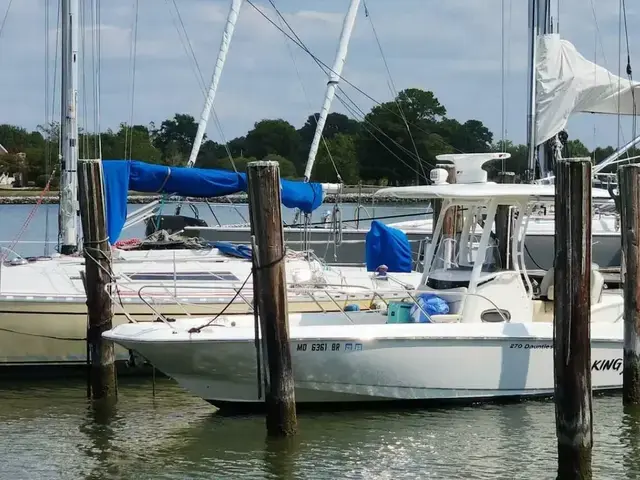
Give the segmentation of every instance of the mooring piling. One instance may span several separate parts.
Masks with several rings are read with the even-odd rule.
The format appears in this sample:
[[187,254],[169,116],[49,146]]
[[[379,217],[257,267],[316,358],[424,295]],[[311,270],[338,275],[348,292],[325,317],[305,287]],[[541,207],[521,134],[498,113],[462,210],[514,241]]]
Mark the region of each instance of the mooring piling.
[[554,394],[558,448],[558,479],[592,479],[591,463],[593,438],[592,416],[590,322],[591,248],[591,161],[587,158],[561,160],[556,163],[555,197],[555,247],[556,251],[554,281]]
[[640,305],[638,298],[640,275],[640,251],[637,246],[640,235],[640,165],[631,164],[618,167],[618,180],[620,204],[621,224],[622,263],[621,267],[624,301],[623,385],[623,405],[640,406]]
[[295,434],[297,429],[297,418],[288,326],[287,293],[285,269],[285,253],[282,215],[279,164],[273,161],[249,162],[247,169],[251,233],[255,240],[254,259],[254,303],[258,310],[265,354],[266,376],[265,400],[267,412],[267,433],[273,436],[287,436]]
[[105,194],[103,184],[102,164],[100,160],[82,160],[78,162],[79,194],[79,203],[83,233],[83,250],[85,261],[85,272],[84,281],[87,299],[88,317],[87,341],[90,360],[90,386],[91,398],[95,400],[114,400],[117,396],[117,386],[115,364],[115,354],[113,342],[103,339],[102,333],[112,328],[113,311],[111,298],[105,288],[112,282],[111,267],[111,251],[108,239],[106,223]]
[[[510,207],[506,205],[499,205],[497,209],[495,217],[495,227],[501,264],[503,269],[513,269],[510,258],[510,241],[514,223],[510,214]],[[515,172],[499,172],[497,177],[498,183],[507,184],[513,184],[515,181]]]

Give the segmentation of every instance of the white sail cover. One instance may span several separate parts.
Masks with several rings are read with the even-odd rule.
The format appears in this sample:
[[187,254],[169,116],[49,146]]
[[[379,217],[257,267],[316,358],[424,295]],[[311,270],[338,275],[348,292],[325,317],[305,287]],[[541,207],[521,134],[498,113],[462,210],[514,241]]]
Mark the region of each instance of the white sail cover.
[[[616,76],[604,68],[584,58],[571,43],[560,38],[559,34],[547,34],[538,36],[536,71],[536,95],[537,113],[536,126],[536,144],[540,145],[564,129],[571,114],[581,112],[605,114],[617,114],[632,115],[640,112],[640,83]],[[637,106],[634,110],[634,100]]]

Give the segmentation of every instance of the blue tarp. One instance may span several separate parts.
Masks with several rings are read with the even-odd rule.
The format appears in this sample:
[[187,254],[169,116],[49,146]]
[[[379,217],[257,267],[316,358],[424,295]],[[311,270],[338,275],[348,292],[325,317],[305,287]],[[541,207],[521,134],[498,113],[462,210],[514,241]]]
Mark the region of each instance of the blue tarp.
[[429,293],[418,294],[417,304],[414,304],[411,309],[410,314],[415,323],[431,323],[430,315],[434,315],[449,314],[449,305],[444,299],[435,294]]
[[406,234],[400,230],[386,225],[380,221],[374,220],[371,225],[370,231],[366,234],[366,261],[367,271],[374,271],[380,266],[385,264],[388,268],[387,272],[411,272],[412,266],[412,254],[411,247]]
[[[112,245],[118,238],[126,219],[128,191],[132,190],[145,193],[170,194],[187,197],[200,197],[209,198],[247,191],[247,174],[220,170],[182,167],[172,167],[129,160],[105,160],[103,164],[107,214],[107,225],[110,241]],[[306,213],[310,213],[321,205],[323,196],[321,184],[281,180],[282,190],[282,203],[289,208],[297,208]]]

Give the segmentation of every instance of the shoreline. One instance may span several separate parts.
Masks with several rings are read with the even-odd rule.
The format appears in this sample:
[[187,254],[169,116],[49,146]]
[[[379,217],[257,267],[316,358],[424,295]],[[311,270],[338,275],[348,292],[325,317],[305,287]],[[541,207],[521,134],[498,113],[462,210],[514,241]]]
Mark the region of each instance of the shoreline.
[[[327,194],[323,202],[326,204],[337,203],[338,197],[340,197],[340,203],[356,204],[359,202],[363,204],[369,204],[373,203],[374,197],[372,193],[346,193],[339,196],[334,194]],[[220,203],[224,204],[237,203],[247,203],[249,197],[245,194],[235,194],[226,196],[207,198],[187,197],[186,201],[198,203]],[[40,195],[0,195],[0,205],[34,205],[38,203]],[[415,204],[427,202],[414,199],[380,196],[376,196],[375,203]],[[161,195],[130,195],[128,199],[128,204],[145,204],[161,198]],[[59,195],[48,195],[42,198],[41,204],[59,204]],[[165,201],[170,202],[175,202],[179,200],[186,200],[179,197],[170,197]]]

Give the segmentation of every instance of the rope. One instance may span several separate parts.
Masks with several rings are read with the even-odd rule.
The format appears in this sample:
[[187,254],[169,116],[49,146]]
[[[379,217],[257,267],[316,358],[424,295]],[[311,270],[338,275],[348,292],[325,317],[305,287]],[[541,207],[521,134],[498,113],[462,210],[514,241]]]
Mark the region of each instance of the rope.
[[[227,309],[231,306],[240,294],[243,289],[247,283],[254,273],[271,268],[278,264],[284,260],[286,256],[286,254],[268,264],[259,267],[253,266],[250,274],[246,278],[240,287],[232,298],[218,314],[206,323],[198,327],[194,327],[189,330],[188,329],[188,333],[200,333],[202,329],[210,325],[217,320],[220,316],[224,314]],[[257,303],[255,299],[256,292],[254,290],[254,311],[257,307]]]
[[[41,204],[46,194],[50,189],[50,185],[55,175],[56,169],[54,168],[51,173],[46,185],[40,194],[36,203],[30,212],[21,229],[16,236],[8,248],[8,251],[12,251],[26,230],[34,215],[38,208]],[[3,262],[5,259],[7,254],[4,254],[1,259]]]

